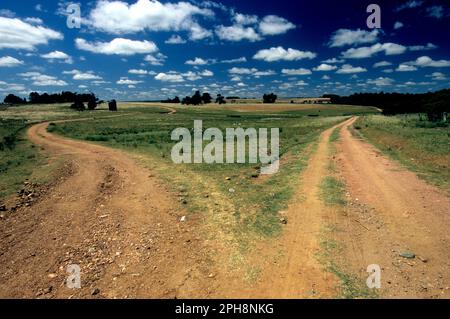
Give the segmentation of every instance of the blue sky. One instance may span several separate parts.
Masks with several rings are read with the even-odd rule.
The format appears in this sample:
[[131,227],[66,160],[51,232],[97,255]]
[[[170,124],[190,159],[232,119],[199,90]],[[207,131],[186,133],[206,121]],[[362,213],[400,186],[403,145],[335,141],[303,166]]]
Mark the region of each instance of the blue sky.
[[[227,96],[258,97],[265,93],[274,92],[283,97],[318,96],[327,93],[344,95],[356,92],[427,92],[450,87],[450,4],[444,0],[363,1],[359,0],[327,1],[296,1],[288,0],[266,1],[163,1],[137,0],[68,2],[64,1],[33,1],[2,0],[0,7],[0,99],[9,93],[26,96],[31,92],[93,91],[103,99],[134,100],[150,100],[191,94],[195,90],[208,91],[213,94],[220,93]],[[377,3],[381,9],[381,29],[368,29],[366,8],[371,3]],[[67,16],[67,7],[75,3],[81,10],[80,21]],[[80,22],[80,28],[71,28],[74,22]]]

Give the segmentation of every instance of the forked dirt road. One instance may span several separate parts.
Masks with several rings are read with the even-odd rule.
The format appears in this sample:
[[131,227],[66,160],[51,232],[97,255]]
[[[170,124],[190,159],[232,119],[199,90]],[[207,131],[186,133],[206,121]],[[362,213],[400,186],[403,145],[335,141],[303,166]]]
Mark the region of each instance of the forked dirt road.
[[[0,297],[25,298],[202,298],[215,297],[324,298],[336,296],[337,278],[324,270],[317,257],[320,252],[320,237],[324,228],[332,226],[339,230],[334,233],[343,248],[339,253],[349,271],[365,277],[368,264],[379,264],[382,269],[382,289],[379,295],[387,297],[449,297],[450,202],[446,195],[384,157],[370,145],[352,136],[348,130],[356,119],[351,119],[324,132],[301,178],[301,185],[284,215],[288,222],[281,237],[259,247],[256,261],[262,268],[257,283],[251,284],[231,278],[215,261],[213,242],[205,241],[200,235],[202,221],[193,219],[181,223],[180,218],[186,214],[175,194],[168,190],[146,169],[136,165],[135,161],[121,151],[63,138],[47,132],[48,123],[34,125],[28,132],[28,137],[56,159],[63,156],[71,163],[63,177],[39,200],[29,207],[23,207],[3,219],[0,224]],[[347,184],[347,207],[327,207],[319,197],[320,183],[328,173],[329,160],[334,160],[340,176]],[[65,287],[66,267],[72,264],[80,265],[82,288],[76,291]],[[329,137],[335,127],[341,127],[341,138],[337,145],[337,155],[331,159]],[[416,254],[415,259],[405,259],[398,254],[409,250]]]

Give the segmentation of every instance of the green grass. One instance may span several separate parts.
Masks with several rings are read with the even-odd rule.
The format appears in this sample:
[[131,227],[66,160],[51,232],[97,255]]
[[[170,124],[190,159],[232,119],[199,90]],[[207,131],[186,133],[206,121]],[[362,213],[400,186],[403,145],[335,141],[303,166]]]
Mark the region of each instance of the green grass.
[[433,123],[420,119],[420,115],[415,115],[388,117],[379,115],[375,116],[366,116],[359,119],[356,124],[360,128],[357,133],[372,143],[385,154],[391,158],[399,162],[407,168],[417,173],[422,178],[430,183],[442,188],[450,195],[450,132],[448,124],[442,123]]
[[337,206],[342,206],[346,204],[345,195],[345,183],[339,179],[333,176],[327,176],[322,179],[320,186],[320,195],[322,199],[327,205],[332,206],[339,205]]
[[34,183],[44,183],[49,181],[51,175],[50,173],[54,167],[48,164],[44,155],[40,153],[38,149],[26,139],[25,134],[28,125],[26,121],[22,120],[5,120],[1,119],[0,124],[0,199],[8,196],[14,193],[23,187],[23,183],[27,180]]

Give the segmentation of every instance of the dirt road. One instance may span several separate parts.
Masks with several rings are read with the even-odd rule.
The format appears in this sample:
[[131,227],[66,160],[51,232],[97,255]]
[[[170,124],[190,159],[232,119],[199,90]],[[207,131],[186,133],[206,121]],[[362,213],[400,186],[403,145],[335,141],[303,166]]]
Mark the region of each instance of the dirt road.
[[[215,288],[215,283],[208,275],[215,272],[202,239],[196,236],[196,220],[180,222],[180,218],[186,214],[173,193],[169,192],[146,170],[136,165],[134,161],[119,151],[56,136],[47,132],[48,122],[31,127],[28,132],[29,139],[56,158],[63,156],[71,161],[70,167],[58,183],[47,194],[31,207],[23,207],[1,222],[0,297],[27,298],[71,298],[90,298],[143,297],[150,298],[207,297]],[[80,266],[82,289],[69,290],[64,284],[67,265],[76,264]]]
[[[450,297],[450,202],[445,193],[421,180],[414,174],[384,156],[376,149],[364,141],[353,136],[349,129],[356,119],[345,124],[341,131],[341,139],[338,145],[337,165],[347,185],[349,203],[345,215],[341,215],[337,223],[344,228],[342,239],[349,249],[346,258],[356,271],[364,272],[368,264],[379,264],[382,268],[383,295],[387,297],[425,297],[429,298]],[[413,252],[417,257],[408,259],[399,255],[406,252]]]
[[[0,297],[25,298],[206,298],[210,297],[325,298],[338,296],[338,278],[325,270],[318,258],[322,248],[320,242],[324,228],[332,226],[336,230],[334,235],[342,247],[338,257],[345,262],[346,270],[367,278],[366,266],[377,263],[382,268],[382,288],[379,295],[386,297],[410,297],[449,298],[450,202],[444,193],[420,180],[412,173],[387,159],[369,144],[353,136],[349,130],[356,119],[353,118],[323,132],[304,173],[300,176],[301,184],[287,210],[281,213],[288,221],[280,238],[256,245],[255,265],[260,267],[261,273],[256,283],[250,284],[239,278],[231,277],[216,263],[211,242],[201,239],[202,220],[179,221],[186,214],[176,195],[167,189],[147,170],[135,164],[134,160],[120,151],[60,137],[47,132],[48,123],[37,124],[29,129],[27,137],[55,158],[65,157],[70,162],[56,183],[32,205],[20,207],[0,222]],[[331,207],[324,204],[319,195],[321,181],[329,172],[329,161],[334,161],[339,175],[346,184],[348,204],[344,207]],[[65,284],[67,265],[80,265],[82,288],[77,290],[68,289]],[[335,128],[341,129],[336,155],[330,153],[330,135]],[[403,252],[414,252],[415,258],[400,257]]]

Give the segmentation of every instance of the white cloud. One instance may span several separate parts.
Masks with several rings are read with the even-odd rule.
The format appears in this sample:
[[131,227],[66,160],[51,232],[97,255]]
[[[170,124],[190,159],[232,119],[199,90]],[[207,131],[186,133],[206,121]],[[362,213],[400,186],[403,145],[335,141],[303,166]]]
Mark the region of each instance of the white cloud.
[[0,67],[14,67],[25,64],[24,63],[24,62],[13,57],[10,56],[0,57]]
[[392,64],[391,62],[385,61],[381,61],[376,63],[373,65],[373,68],[377,68],[391,66]]
[[353,66],[349,64],[345,64],[335,73],[342,74],[350,74],[366,72],[368,70],[362,67],[353,67]]
[[291,76],[302,75],[308,75],[312,74],[311,70],[303,68],[298,68],[300,69],[282,69],[282,74]]
[[296,26],[287,20],[281,17],[273,15],[268,15],[263,18],[259,25],[259,30],[262,35],[274,35],[283,34],[287,32],[292,29],[296,29]]
[[332,65],[328,64],[324,64],[326,63],[322,64],[321,64],[313,69],[315,71],[331,71],[337,69],[337,66]]
[[237,42],[244,40],[248,40],[252,42],[258,41],[262,39],[260,35],[256,32],[254,28],[250,27],[246,27],[241,25],[225,26],[222,25],[217,27],[215,31],[217,36],[222,40]]
[[99,42],[91,43],[78,37],[75,41],[76,47],[81,50],[90,51],[88,52],[110,55],[124,55],[128,56],[138,54],[152,53],[158,51],[158,49],[154,42],[148,41],[146,40],[142,41],[138,41],[121,38],[116,38],[109,42]]
[[68,55],[65,53],[61,51],[54,51],[49,53],[41,55],[42,58],[50,60],[64,60],[66,63],[71,64],[73,63],[73,59]]
[[39,45],[46,45],[51,40],[59,40],[63,39],[63,35],[59,32],[39,25],[33,25],[16,18],[12,18],[0,17],[0,49],[11,49],[32,51]]
[[212,71],[208,70],[205,70],[201,72],[200,75],[204,77],[210,77],[214,76],[214,73]]
[[269,49],[264,49],[259,51],[255,54],[253,58],[259,60],[263,60],[267,62],[271,62],[283,60],[288,61],[294,61],[304,59],[314,59],[318,54],[308,51],[301,51],[294,49],[288,48],[287,50],[280,46],[278,47],[273,47]]
[[155,76],[155,79],[164,82],[174,82],[172,83],[184,82],[183,76],[179,74],[174,74],[160,73]]
[[42,74],[38,72],[28,72],[19,74],[21,76],[28,79],[29,80],[33,81],[32,84],[36,86],[64,86],[68,85],[65,81],[57,79],[56,77],[43,74]]
[[427,75],[427,77],[432,77],[433,80],[438,81],[443,81],[448,80],[448,79],[445,74],[444,74],[440,72],[435,72],[430,75]]
[[406,9],[410,9],[414,8],[419,7],[425,2],[422,0],[410,0],[408,1],[396,8],[397,13],[399,11],[401,11]]
[[250,68],[241,68],[233,67],[233,68],[229,70],[230,75],[231,74],[246,75],[252,74],[258,71],[256,68],[248,69]]
[[187,60],[185,63],[185,64],[190,65],[204,65],[208,64],[208,61],[201,58],[196,57],[194,60]]
[[248,15],[239,13],[235,13],[233,17],[233,21],[237,24],[239,25],[243,25],[256,24],[258,21],[258,17],[255,15]]
[[383,77],[379,77],[379,78],[372,80],[368,80],[367,83],[370,84],[378,86],[389,86],[393,84],[394,80],[390,78]]
[[181,36],[177,35],[172,35],[169,39],[164,42],[167,44],[183,44],[187,42],[187,41],[182,38]]
[[139,69],[131,69],[127,72],[130,74],[139,75],[147,75],[148,73],[148,71],[147,70]]
[[331,79],[330,76],[326,75],[325,75],[320,79],[324,80],[328,80]]
[[444,7],[439,5],[435,5],[437,6],[432,6],[428,8],[427,9],[428,16],[433,18],[440,19],[444,16]]
[[155,57],[155,55],[150,55],[150,54],[145,56],[144,61],[149,63],[150,64],[156,66],[162,66],[167,58],[168,57],[161,53],[157,53]]
[[333,58],[328,59],[321,62],[325,63],[331,63],[329,64],[342,63],[346,61],[342,59]]
[[379,30],[368,31],[359,29],[355,30],[345,29],[340,29],[335,31],[331,37],[329,44],[330,47],[340,47],[348,45],[355,45],[375,42],[378,40]]
[[438,48],[438,46],[437,46],[432,43],[427,43],[427,45],[421,45],[411,46],[407,48],[411,51],[422,51],[433,50]]
[[43,24],[43,20],[39,18],[31,17],[27,17],[29,18],[25,18],[24,21],[29,23],[32,24],[39,24],[37,25]]
[[120,78],[116,83],[119,85],[135,85],[141,83],[142,83],[142,81],[132,80],[131,80],[126,77],[125,77]]
[[342,56],[347,59],[356,59],[369,58],[383,51],[386,55],[397,55],[402,54],[407,51],[407,47],[398,44],[392,43],[386,43],[382,44],[378,43],[369,47],[351,48],[346,51],[342,53]]
[[416,71],[417,69],[417,67],[411,65],[401,64],[400,64],[396,70],[398,72],[409,72]]
[[402,22],[396,21],[398,22],[395,22],[394,26],[394,30],[397,30],[403,28],[404,24]]
[[63,71],[63,74],[66,74],[73,75],[73,79],[78,81],[101,80],[102,80],[102,77],[95,75],[93,71],[82,72],[82,71],[74,69],[75,70],[67,71]]
[[440,60],[436,61],[431,58],[427,56],[421,56],[423,57],[419,57],[416,61],[407,62],[403,64],[408,65],[409,65],[421,67],[434,67],[438,68],[443,67],[450,67],[450,60]]
[[247,62],[247,59],[245,57],[241,57],[239,58],[234,59],[222,60],[221,63],[242,63]]
[[95,29],[114,34],[124,34],[135,33],[147,30],[150,31],[189,31],[193,40],[201,39],[211,35],[211,33],[200,26],[194,19],[195,16],[202,16],[211,17],[215,15],[211,10],[198,7],[188,2],[168,3],[162,3],[156,0],[139,0],[132,5],[122,1],[102,1],[97,2],[96,6],[90,13],[88,23]]

